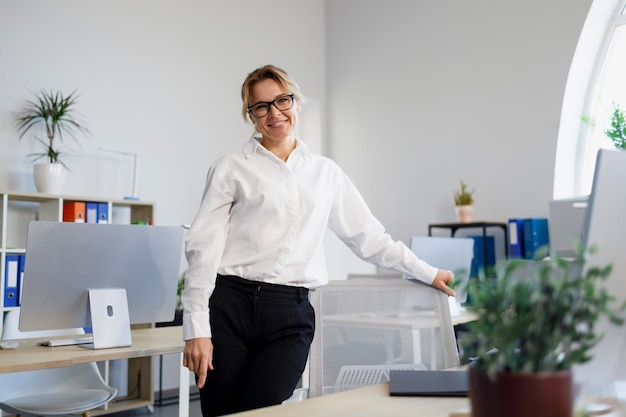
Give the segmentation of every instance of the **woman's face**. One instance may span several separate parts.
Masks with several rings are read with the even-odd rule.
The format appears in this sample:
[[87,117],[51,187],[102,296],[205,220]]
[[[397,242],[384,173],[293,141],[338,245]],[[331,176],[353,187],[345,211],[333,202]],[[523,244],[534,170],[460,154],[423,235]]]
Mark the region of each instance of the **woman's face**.
[[[269,105],[269,112],[264,117],[256,117],[251,114],[251,119],[256,125],[258,130],[262,135],[264,140],[276,141],[276,142],[293,140],[295,137],[295,133],[298,117],[299,105],[298,100],[294,98],[292,107],[286,110],[280,110],[274,105]],[[290,93],[286,90],[277,82],[271,79],[265,79],[255,84],[250,95],[250,105],[253,106],[261,102],[271,102],[280,97],[288,96]]]

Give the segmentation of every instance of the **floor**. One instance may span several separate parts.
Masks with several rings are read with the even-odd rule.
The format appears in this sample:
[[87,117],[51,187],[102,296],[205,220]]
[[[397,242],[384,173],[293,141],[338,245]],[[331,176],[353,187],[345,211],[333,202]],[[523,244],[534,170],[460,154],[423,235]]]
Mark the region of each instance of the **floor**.
[[[152,409],[145,407],[127,411],[109,414],[106,416],[113,417],[127,417],[134,416],[138,417],[142,416],[163,417],[178,417],[178,403],[159,406],[153,406]],[[202,417],[199,399],[192,399],[189,404],[189,417]]]

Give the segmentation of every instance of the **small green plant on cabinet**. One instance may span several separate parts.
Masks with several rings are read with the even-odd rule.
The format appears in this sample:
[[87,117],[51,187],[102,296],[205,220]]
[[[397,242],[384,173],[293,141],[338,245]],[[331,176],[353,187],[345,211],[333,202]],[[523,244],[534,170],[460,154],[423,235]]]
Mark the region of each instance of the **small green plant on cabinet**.
[[626,147],[626,115],[624,110],[620,108],[619,104],[612,102],[613,109],[610,121],[611,125],[610,127],[604,131],[605,135],[611,140],[616,149],[620,150],[624,150]]
[[46,157],[50,163],[60,163],[65,166],[61,158],[61,152],[54,142],[58,136],[58,142],[62,142],[64,135],[69,136],[77,142],[77,133],[89,134],[89,130],[84,125],[75,115],[75,108],[77,100],[76,90],[66,96],[60,91],[53,92],[42,89],[33,101],[26,101],[25,105],[16,115],[15,124],[20,140],[35,126],[43,125],[47,136],[46,141],[34,135],[36,140],[46,148],[46,152],[34,153],[30,155],[35,161]]
[[473,205],[474,201],[473,195],[475,191],[473,188],[470,192],[466,183],[461,180],[460,183],[460,189],[453,192],[454,198],[454,202],[456,206],[469,205]]

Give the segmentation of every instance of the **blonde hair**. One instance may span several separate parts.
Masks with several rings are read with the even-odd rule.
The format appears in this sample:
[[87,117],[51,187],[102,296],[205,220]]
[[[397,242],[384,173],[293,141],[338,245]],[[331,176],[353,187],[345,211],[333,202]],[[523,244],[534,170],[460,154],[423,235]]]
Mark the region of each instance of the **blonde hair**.
[[241,92],[242,104],[242,115],[245,121],[249,121],[248,114],[248,106],[254,103],[249,103],[250,98],[253,87],[259,82],[266,79],[271,79],[277,82],[300,102],[302,101],[302,96],[299,87],[286,71],[273,65],[266,65],[254,70],[248,74],[242,86]]

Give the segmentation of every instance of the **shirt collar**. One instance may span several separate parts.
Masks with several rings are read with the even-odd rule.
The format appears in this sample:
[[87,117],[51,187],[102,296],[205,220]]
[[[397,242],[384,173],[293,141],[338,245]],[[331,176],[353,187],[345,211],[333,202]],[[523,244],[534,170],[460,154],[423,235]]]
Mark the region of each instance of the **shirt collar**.
[[[251,157],[260,149],[266,150],[261,144],[261,137],[252,137],[244,146],[242,150],[247,160]],[[299,152],[309,157],[312,153],[306,144],[302,141],[300,139],[296,139],[296,147],[293,152]]]

